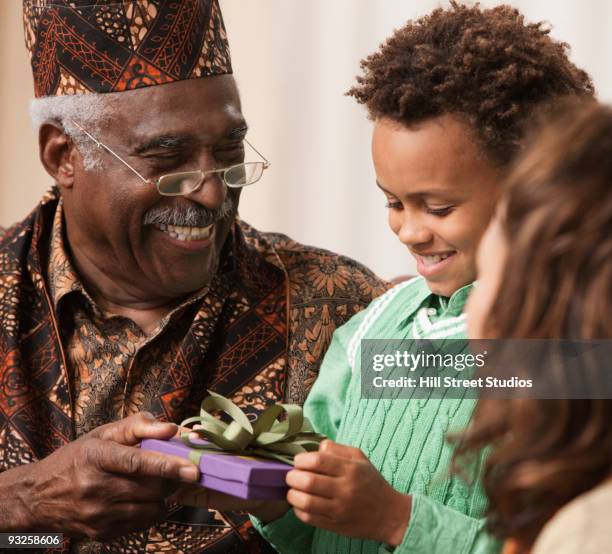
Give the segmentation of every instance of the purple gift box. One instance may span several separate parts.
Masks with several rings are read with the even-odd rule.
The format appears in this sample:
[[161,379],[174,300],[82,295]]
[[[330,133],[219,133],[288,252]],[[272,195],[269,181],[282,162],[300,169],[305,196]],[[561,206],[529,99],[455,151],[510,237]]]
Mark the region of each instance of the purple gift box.
[[[238,498],[258,500],[285,500],[288,489],[285,482],[285,476],[293,467],[281,462],[246,456],[213,453],[201,450],[202,454],[199,466],[201,474],[200,483],[203,487],[221,492]],[[141,448],[149,450],[187,458],[191,449],[178,438],[168,440],[146,439],[141,442]],[[205,442],[193,438],[192,443]]]

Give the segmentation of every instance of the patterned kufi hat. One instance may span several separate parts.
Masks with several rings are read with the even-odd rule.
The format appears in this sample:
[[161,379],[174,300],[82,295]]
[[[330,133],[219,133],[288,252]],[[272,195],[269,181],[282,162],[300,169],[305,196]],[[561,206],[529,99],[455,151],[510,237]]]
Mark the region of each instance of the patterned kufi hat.
[[217,0],[23,0],[23,12],[26,45],[31,59],[36,97],[90,93],[116,92],[215,75],[232,73],[228,41],[219,5]]

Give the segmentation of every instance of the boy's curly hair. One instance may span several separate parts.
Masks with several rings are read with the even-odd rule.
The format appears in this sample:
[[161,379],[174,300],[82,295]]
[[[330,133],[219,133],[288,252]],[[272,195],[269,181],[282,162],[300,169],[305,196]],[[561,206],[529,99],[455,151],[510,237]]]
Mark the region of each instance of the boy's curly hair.
[[357,78],[357,84],[346,93],[366,105],[372,119],[387,117],[407,126],[429,118],[451,113],[462,115],[474,126],[485,150],[496,164],[505,165],[516,155],[524,133],[524,125],[532,116],[536,107],[549,104],[559,97],[571,95],[593,95],[592,81],[586,72],[576,67],[568,58],[568,44],[553,40],[549,35],[550,29],[542,23],[526,24],[518,10],[506,5],[484,10],[479,5],[467,6],[452,1],[449,9],[436,9],[431,14],[409,22],[395,33],[373,54],[360,62],[365,74]]

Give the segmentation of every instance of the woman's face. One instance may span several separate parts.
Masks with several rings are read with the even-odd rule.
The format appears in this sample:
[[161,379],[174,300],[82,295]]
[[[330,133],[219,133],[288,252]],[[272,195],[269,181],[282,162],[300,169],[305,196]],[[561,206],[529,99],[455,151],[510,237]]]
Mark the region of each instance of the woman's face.
[[476,274],[475,259],[477,246],[493,212],[497,197],[498,170],[490,163],[474,140],[471,128],[457,116],[445,115],[408,127],[386,118],[378,119],[373,130],[372,153],[378,184],[387,198],[389,226],[417,261],[417,270],[425,279],[432,292],[449,297],[461,287],[474,281]]
[[486,231],[479,246],[477,253],[477,267],[478,281],[468,300],[466,308],[468,333],[469,339],[483,339],[491,336],[491,329],[485,329],[485,325],[488,315],[497,295],[503,276],[507,255],[507,245],[502,233],[499,216],[495,216]]

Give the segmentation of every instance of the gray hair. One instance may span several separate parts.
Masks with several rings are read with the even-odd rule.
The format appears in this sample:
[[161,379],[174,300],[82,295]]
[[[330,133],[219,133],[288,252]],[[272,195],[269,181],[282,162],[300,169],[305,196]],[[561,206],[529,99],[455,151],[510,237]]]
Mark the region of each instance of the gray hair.
[[94,142],[72,123],[73,120],[78,122],[91,133],[95,136],[104,122],[111,118],[108,112],[111,99],[109,94],[100,94],[90,93],[83,94],[56,96],[51,96],[33,99],[30,104],[30,115],[34,129],[37,133],[42,125],[49,122],[54,122],[62,126],[66,134],[71,137],[82,157],[85,169],[90,170],[101,168],[101,152]]

